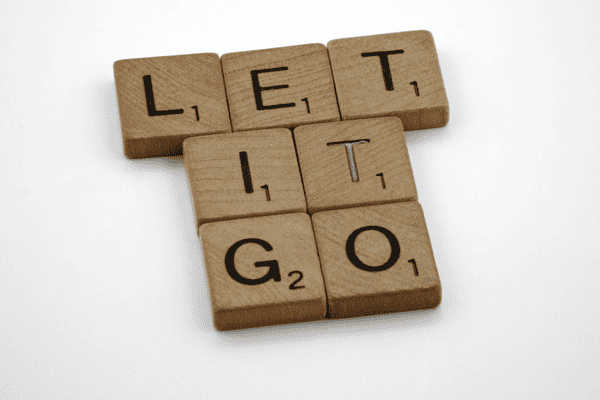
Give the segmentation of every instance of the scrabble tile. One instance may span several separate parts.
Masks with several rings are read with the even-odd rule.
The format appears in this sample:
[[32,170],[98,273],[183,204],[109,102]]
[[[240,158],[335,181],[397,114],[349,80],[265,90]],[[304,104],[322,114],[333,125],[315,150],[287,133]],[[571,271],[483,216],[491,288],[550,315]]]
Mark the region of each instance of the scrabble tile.
[[400,117],[406,131],[440,127],[447,124],[449,117],[449,107],[438,59],[432,35],[427,31],[406,32],[333,40],[328,43],[328,47],[341,114],[343,120],[394,115]]
[[302,126],[295,129],[294,134],[306,196],[309,213],[334,209],[401,201],[417,200],[417,192],[401,122],[396,116]]
[[191,188],[198,225],[208,222],[281,213],[306,212],[306,203],[291,132],[286,128],[231,133],[185,139],[184,146],[184,162]]
[[224,54],[221,59],[227,95],[229,103],[233,131],[237,131],[279,127],[290,128],[303,124],[341,120],[339,112],[332,78],[327,49],[323,44],[308,44],[280,48]]
[[228,110],[220,64],[218,55],[208,53],[174,56],[145,58],[121,60],[114,63],[114,70],[125,155],[130,158],[141,158],[182,154],[182,140],[192,136],[231,132]]
[[219,330],[228,330],[324,319],[326,312],[326,296],[310,218],[307,214],[288,214],[204,224],[200,229],[200,235],[207,274],[215,327]]
[[432,308],[441,303],[441,285],[421,206],[418,202],[407,202],[316,213],[312,217],[314,230],[327,293],[329,314],[333,319]]

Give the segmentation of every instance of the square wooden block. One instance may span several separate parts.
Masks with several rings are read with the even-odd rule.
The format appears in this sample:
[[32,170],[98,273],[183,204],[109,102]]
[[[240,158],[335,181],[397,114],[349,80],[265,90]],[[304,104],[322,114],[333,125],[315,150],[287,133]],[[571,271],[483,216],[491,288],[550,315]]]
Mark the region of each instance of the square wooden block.
[[228,109],[220,63],[218,55],[210,53],[120,60],[114,63],[114,70],[125,155],[130,158],[141,158],[182,154],[182,140],[192,136],[231,132]]
[[306,212],[306,203],[291,132],[287,129],[270,129],[190,138],[184,141],[184,162],[192,193],[198,225],[208,222],[281,213]]
[[327,50],[323,44],[309,44],[279,48],[224,54],[221,59],[232,123],[233,131],[280,127],[290,128],[305,124],[340,120],[336,97]]
[[417,200],[417,192],[401,122],[396,116],[379,118],[318,124],[298,127],[294,132],[297,150],[306,196],[309,213],[328,210],[400,201]]
[[214,325],[219,330],[228,330],[324,319],[326,312],[326,295],[310,218],[307,214],[289,214],[205,224],[199,229],[204,256],[212,305]]
[[449,119],[449,107],[438,59],[432,35],[429,31],[406,32],[333,40],[328,43],[328,47],[341,114],[343,120],[394,115],[400,117],[406,131],[446,126]]
[[329,307],[329,317],[342,318],[432,308],[441,303],[441,285],[421,206],[418,202],[408,202],[316,213],[312,217],[315,234],[324,277]]

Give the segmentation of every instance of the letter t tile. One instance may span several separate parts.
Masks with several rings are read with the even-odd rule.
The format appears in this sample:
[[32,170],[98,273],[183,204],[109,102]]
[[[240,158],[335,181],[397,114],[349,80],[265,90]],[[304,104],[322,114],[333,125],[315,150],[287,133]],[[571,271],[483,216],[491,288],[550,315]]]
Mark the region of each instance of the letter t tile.
[[401,122],[396,116],[370,119],[347,121],[302,126],[295,129],[294,134],[309,213],[337,209],[412,200],[417,200],[417,192]]

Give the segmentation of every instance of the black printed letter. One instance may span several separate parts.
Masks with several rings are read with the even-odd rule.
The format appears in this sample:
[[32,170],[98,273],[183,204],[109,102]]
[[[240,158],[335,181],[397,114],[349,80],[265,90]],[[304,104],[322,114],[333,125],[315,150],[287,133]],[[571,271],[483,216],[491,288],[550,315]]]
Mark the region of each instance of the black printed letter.
[[401,54],[405,51],[401,50],[393,50],[395,51],[372,52],[364,53],[360,54],[364,57],[378,56],[380,59],[381,66],[384,80],[386,89],[388,91],[394,90],[393,84],[390,67],[388,59],[388,55],[393,54]]
[[250,239],[244,239],[237,242],[229,248],[226,254],[225,259],[226,270],[231,277],[238,282],[247,285],[256,285],[264,283],[272,279],[277,282],[281,281],[280,271],[278,263],[276,260],[263,261],[254,263],[255,267],[269,267],[269,271],[262,277],[257,279],[249,279],[240,275],[235,268],[234,259],[236,251],[243,245],[249,243],[254,243],[259,245],[267,251],[272,251],[273,249],[269,243],[260,239],[248,238]]
[[156,110],[154,97],[152,84],[150,75],[146,75],[143,77],[148,113],[149,116],[156,116],[176,114],[181,114],[185,111],[183,109],[165,110]]
[[[377,272],[386,270],[393,266],[398,261],[400,254],[400,245],[397,239],[393,233],[385,228],[377,226],[366,226],[356,230],[348,237],[346,245],[346,253],[348,258],[354,266],[364,271],[371,272]],[[373,267],[365,264],[357,257],[355,250],[355,242],[359,234],[368,230],[375,230],[384,234],[390,243],[391,249],[391,253],[388,261],[380,266]]]
[[275,86],[261,87],[259,83],[258,76],[261,73],[280,71],[288,70],[288,67],[280,67],[271,69],[255,70],[251,71],[252,80],[257,110],[275,109],[280,108],[290,107],[294,107],[296,103],[291,103],[272,105],[264,105],[262,100],[261,91],[288,88],[290,85],[279,85]]

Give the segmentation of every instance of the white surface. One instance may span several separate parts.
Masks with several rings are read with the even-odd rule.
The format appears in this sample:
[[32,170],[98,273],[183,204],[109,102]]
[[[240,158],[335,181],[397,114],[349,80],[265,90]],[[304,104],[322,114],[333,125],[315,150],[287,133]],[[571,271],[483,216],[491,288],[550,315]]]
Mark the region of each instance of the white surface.
[[[313,399],[473,398],[530,399],[600,398],[600,211],[600,5],[597,1],[533,2],[338,2],[260,2],[244,4],[224,2],[25,2],[3,0],[0,13],[0,333],[0,399]],[[208,52],[223,53],[328,41],[336,38],[427,29],[434,35],[450,104],[450,124],[444,128],[410,133],[408,143],[419,194],[425,213],[443,286],[443,303],[435,310],[347,320],[299,324],[224,333],[214,331],[200,245],[195,234],[193,206],[181,157],[130,161],[123,156],[112,64],[117,59]]]

